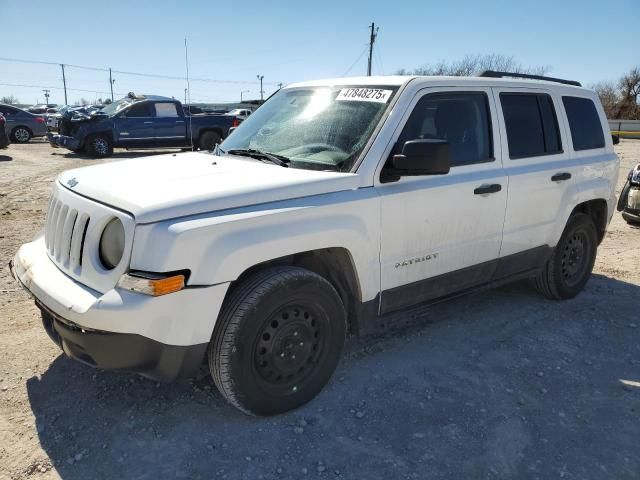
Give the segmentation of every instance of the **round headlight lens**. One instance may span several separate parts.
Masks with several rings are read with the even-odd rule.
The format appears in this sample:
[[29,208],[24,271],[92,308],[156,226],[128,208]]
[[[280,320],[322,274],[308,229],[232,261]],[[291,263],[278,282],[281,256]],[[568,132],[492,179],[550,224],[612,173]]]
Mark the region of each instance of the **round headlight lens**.
[[124,227],[120,219],[114,218],[108,223],[103,231],[100,241],[99,250],[100,259],[104,267],[109,270],[113,269],[118,265],[122,258],[124,251],[125,236]]

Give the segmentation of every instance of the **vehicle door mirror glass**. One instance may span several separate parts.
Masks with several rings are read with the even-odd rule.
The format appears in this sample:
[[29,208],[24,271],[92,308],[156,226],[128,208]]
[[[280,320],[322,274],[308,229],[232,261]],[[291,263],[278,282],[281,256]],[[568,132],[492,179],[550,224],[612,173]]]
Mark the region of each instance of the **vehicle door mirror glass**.
[[620,143],[620,136],[617,134],[612,134],[612,141],[614,145],[616,145]]
[[448,142],[444,140],[434,139],[417,139],[407,141],[403,144],[401,153],[393,156],[392,161],[392,166],[395,174],[402,176],[427,175],[440,175],[449,173],[451,165],[450,152],[450,147]]

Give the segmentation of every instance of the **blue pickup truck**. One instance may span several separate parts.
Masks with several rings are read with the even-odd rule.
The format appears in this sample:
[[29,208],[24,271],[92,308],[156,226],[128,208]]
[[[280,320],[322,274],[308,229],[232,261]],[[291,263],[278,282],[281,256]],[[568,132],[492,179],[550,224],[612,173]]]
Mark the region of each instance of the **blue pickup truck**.
[[59,120],[59,134],[48,133],[49,143],[55,147],[64,147],[75,152],[83,151],[95,157],[106,157],[112,155],[114,147],[131,148],[193,147],[205,150],[211,150],[229,134],[229,130],[239,125],[241,120],[231,115],[207,114],[186,115],[181,103],[173,98],[158,96],[130,94],[128,96],[116,101],[99,111],[89,113],[78,111],[67,111]]

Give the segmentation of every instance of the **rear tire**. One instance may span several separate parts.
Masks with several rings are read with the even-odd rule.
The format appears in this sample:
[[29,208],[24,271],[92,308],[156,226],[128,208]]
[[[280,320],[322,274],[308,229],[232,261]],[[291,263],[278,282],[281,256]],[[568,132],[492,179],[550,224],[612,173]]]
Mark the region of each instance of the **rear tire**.
[[88,137],[85,142],[85,151],[90,155],[98,158],[102,158],[110,156],[113,154],[113,146],[111,141],[106,135],[100,134],[95,134]]
[[30,130],[25,127],[19,126],[14,128],[11,134],[11,138],[14,142],[19,143],[27,143],[32,139],[32,134]]
[[244,280],[226,300],[217,323],[208,352],[209,367],[217,388],[230,403],[246,413],[256,415],[274,415],[299,407],[314,398],[329,380],[338,363],[346,334],[346,313],[339,295],[330,283],[322,277],[308,270],[296,267],[275,267],[257,273]]
[[199,146],[201,150],[205,150],[210,151],[214,149],[217,144],[221,143],[221,136],[216,132],[210,131],[206,131],[200,136],[199,141]]
[[596,228],[591,217],[582,213],[577,213],[570,218],[552,256],[547,263],[546,267],[534,280],[534,285],[542,294],[551,299],[569,299],[574,297],[583,289],[591,274],[596,257],[598,241]]

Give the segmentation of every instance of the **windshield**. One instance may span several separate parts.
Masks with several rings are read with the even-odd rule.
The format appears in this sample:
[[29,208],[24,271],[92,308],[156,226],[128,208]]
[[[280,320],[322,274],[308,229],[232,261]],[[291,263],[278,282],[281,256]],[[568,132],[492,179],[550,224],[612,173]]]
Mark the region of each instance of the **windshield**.
[[398,87],[312,87],[310,88],[285,89],[275,95],[242,123],[220,146],[222,153],[232,150],[256,150],[286,157],[291,161],[290,167],[297,168],[343,171],[349,171],[371,135]]
[[102,108],[101,112],[106,114],[112,116],[116,114],[125,108],[133,102],[133,100],[129,98],[122,98]]

